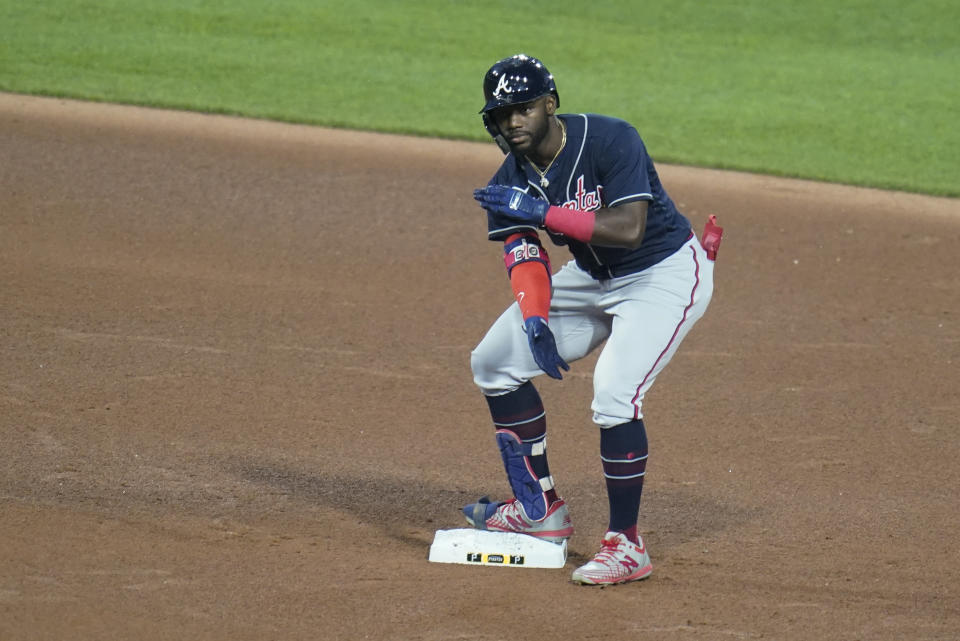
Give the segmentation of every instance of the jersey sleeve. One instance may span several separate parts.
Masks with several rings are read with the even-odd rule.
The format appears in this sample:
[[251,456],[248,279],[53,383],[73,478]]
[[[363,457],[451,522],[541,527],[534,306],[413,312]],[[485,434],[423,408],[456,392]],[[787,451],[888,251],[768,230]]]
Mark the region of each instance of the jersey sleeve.
[[604,203],[605,207],[614,207],[623,203],[641,200],[653,200],[653,191],[649,179],[650,159],[643,142],[637,130],[626,122],[622,122],[610,132],[603,144],[597,146],[598,151],[596,161],[600,176],[600,181],[603,185]]
[[[537,232],[537,227],[532,225],[520,223],[495,212],[486,209],[488,221],[488,239],[494,241],[503,241],[513,234],[525,232]],[[498,171],[489,182],[488,186],[494,184],[519,187],[525,191],[529,189],[525,176],[516,168],[516,164],[511,153],[505,160]]]

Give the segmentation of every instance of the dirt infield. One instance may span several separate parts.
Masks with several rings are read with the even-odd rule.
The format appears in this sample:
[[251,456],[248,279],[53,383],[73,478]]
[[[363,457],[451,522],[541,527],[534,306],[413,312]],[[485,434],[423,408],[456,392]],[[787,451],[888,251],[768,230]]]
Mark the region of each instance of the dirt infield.
[[590,423],[591,359],[578,362],[563,382],[538,379],[550,423],[551,466],[577,527],[563,571],[429,564],[426,555],[435,530],[463,526],[457,509],[478,496],[508,493],[484,401],[470,379],[469,352],[511,297],[498,246],[485,240],[485,221],[470,192],[485,182],[502,158],[495,146],[354,133],[239,119],[0,95],[0,639],[179,639],[493,640],[598,639],[952,640],[960,639],[960,350],[960,201],[734,173],[660,166],[666,186],[699,231],[710,212],[726,227],[712,305],[644,403],[652,449],[640,522],[655,565],[650,581],[600,590],[569,583],[570,570],[597,549],[607,513],[595,427]]

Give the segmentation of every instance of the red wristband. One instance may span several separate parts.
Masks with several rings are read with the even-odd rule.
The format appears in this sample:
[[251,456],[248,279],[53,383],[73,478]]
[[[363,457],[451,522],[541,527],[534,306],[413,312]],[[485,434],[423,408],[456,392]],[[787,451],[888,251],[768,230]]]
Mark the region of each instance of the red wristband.
[[596,218],[596,213],[591,211],[583,211],[555,206],[550,206],[546,214],[544,222],[545,228],[583,242],[590,242],[593,234]]

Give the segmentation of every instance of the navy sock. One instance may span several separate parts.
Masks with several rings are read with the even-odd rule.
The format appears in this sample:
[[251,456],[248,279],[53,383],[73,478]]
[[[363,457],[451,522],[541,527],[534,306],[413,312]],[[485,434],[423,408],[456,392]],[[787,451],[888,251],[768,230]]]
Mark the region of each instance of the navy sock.
[[633,542],[637,542],[636,526],[638,518],[648,451],[648,441],[643,420],[635,420],[609,428],[601,428],[601,441],[600,445],[602,465],[607,489],[610,512],[609,531],[625,532]]
[[[516,390],[500,396],[485,396],[488,404],[493,422],[497,429],[506,429],[515,433],[524,443],[533,444],[544,440],[546,436],[546,421],[544,408],[540,396],[532,383],[528,381]],[[541,479],[550,475],[546,453],[529,457],[530,465],[537,477]],[[557,499],[556,491],[552,489],[545,492],[548,505]]]

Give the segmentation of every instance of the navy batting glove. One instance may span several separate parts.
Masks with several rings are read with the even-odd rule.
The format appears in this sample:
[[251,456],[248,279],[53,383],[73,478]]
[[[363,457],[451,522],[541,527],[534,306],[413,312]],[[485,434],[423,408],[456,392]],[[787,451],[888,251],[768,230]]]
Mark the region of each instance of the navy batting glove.
[[524,321],[524,328],[527,335],[529,345],[535,361],[540,368],[549,376],[558,380],[562,378],[559,368],[569,371],[569,366],[558,353],[554,336],[545,319],[539,316],[531,316]]
[[529,195],[515,187],[508,187],[501,185],[491,185],[484,188],[474,190],[474,197],[484,208],[505,216],[516,221],[530,224],[537,227],[543,227],[547,211],[550,207],[549,203]]

